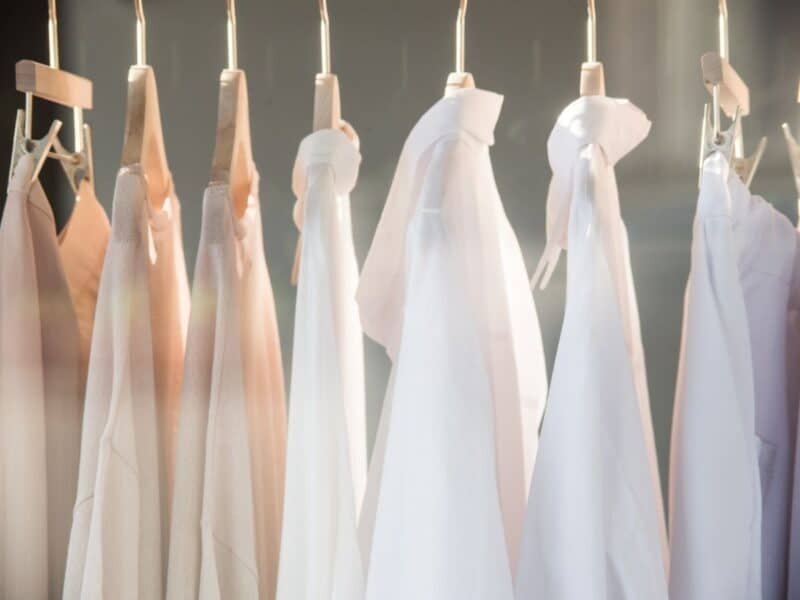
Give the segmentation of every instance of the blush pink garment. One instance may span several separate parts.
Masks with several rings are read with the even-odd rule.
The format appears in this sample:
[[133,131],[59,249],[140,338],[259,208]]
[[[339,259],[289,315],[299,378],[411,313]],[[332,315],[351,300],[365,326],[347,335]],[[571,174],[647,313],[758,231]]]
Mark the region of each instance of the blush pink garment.
[[357,516],[366,480],[366,438],[363,339],[355,296],[358,280],[358,268],[353,244],[349,193],[356,183],[361,158],[357,142],[338,130],[320,130],[306,137],[300,145],[293,176],[293,188],[296,195],[295,220],[302,233],[302,248],[296,303],[284,510],[277,597],[282,600],[362,599],[364,592],[364,574],[357,533]]
[[211,184],[206,191],[203,206],[202,232],[194,276],[179,420],[167,595],[167,599],[266,600],[274,598],[280,538],[283,493],[286,429],[282,366],[273,295],[264,254],[256,177],[244,216],[234,217],[227,184]]
[[419,120],[404,146],[386,206],[364,267],[357,295],[365,332],[385,347],[394,364],[369,474],[360,526],[365,560],[368,564],[367,599],[411,598],[445,600],[469,597],[501,599],[512,598],[512,578],[546,388],[545,368],[537,317],[519,245],[504,212],[494,180],[489,152],[503,97],[487,91],[465,88],[442,99]]
[[161,598],[164,594],[168,546],[171,473],[189,303],[189,293],[183,252],[179,201],[171,192],[159,210],[153,208],[147,194],[147,183],[140,168],[125,168],[118,174],[113,207],[112,234],[102,275],[84,410],[79,483],[71,535],[64,592],[65,600]]
[[651,124],[643,112],[627,100],[592,96],[573,101],[561,114],[548,140],[548,157],[553,173],[548,195],[548,243],[541,264],[553,268],[562,249],[568,251],[566,306],[532,483],[516,583],[516,600],[562,600],[585,599],[622,600],[667,600],[667,540],[638,311],[631,268],[627,231],[622,219],[614,165],[646,139]]
[[108,238],[108,221],[89,184],[84,182],[67,226],[58,239],[52,211],[38,180],[31,182],[34,164],[31,156],[23,157],[13,172],[0,228],[0,598],[7,600],[41,600],[60,597],[77,482],[85,365],[91,332],[99,271]]

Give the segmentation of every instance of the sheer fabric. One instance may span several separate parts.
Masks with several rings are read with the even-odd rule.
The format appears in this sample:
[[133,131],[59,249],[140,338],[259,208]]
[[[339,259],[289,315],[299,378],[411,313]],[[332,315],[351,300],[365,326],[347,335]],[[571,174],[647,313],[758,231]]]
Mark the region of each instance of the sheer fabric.
[[0,226],[0,597],[9,600],[42,600],[61,596],[69,535],[77,481],[85,372],[100,270],[108,238],[108,221],[89,184],[84,182],[67,226],[57,238],[52,210],[38,181],[31,181],[35,161],[27,155],[17,165],[9,183],[7,201]]
[[164,593],[168,546],[171,474],[189,301],[189,296],[181,234],[180,207],[177,197],[171,192],[158,212],[152,208],[145,178],[140,168],[125,168],[118,174],[113,207],[111,238],[103,270],[84,410],[80,471],[64,593],[64,599],[119,598],[161,598]]
[[244,216],[235,218],[227,184],[212,184],[205,192],[201,238],[194,274],[177,443],[167,599],[264,600],[274,598],[282,511],[286,429],[282,367],[273,296],[263,248],[256,176]]
[[548,243],[542,262],[552,272],[562,248],[568,256],[566,307],[529,499],[516,588],[518,600],[591,598],[612,600],[667,599],[666,558],[666,535],[638,313],[630,263],[627,233],[621,217],[614,165],[645,139],[651,126],[645,115],[628,101],[595,96],[578,99],[563,111],[548,141],[548,154],[553,173],[548,196]]
[[277,597],[282,600],[360,599],[364,594],[364,575],[357,535],[357,515],[366,479],[366,443],[363,344],[355,297],[358,269],[353,245],[349,194],[356,182],[360,160],[357,140],[351,141],[342,131],[322,130],[311,134],[301,143],[294,171],[293,186],[297,199],[294,217],[303,236],[296,305],[288,435],[286,489]]
[[418,598],[511,598],[512,576],[546,386],[541,337],[519,245],[505,215],[493,176],[489,152],[503,97],[486,91],[466,88],[439,101],[418,123],[404,146],[392,188],[362,273],[358,296],[364,331],[386,347],[394,365],[373,456],[361,521],[361,535],[368,568],[367,599]]

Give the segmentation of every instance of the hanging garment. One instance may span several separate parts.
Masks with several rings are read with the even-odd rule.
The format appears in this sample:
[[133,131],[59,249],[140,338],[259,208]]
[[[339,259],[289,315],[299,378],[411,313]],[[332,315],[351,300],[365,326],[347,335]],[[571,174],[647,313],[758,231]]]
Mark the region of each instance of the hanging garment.
[[366,441],[363,342],[355,295],[359,275],[352,238],[349,193],[356,183],[361,156],[358,151],[358,140],[351,141],[341,130],[321,130],[306,137],[301,144],[294,170],[293,188],[296,195],[295,220],[303,235],[295,320],[284,511],[277,594],[278,600],[360,599],[364,594],[364,575],[357,535],[357,516],[366,478]]
[[0,598],[7,600],[41,600],[60,598],[77,481],[85,372],[100,270],[108,238],[108,221],[89,184],[83,181],[68,225],[57,238],[52,210],[38,181],[31,182],[34,165],[33,156],[24,156],[15,168],[9,184],[7,201],[0,226]]
[[[792,501],[790,512],[787,585],[787,599],[800,597],[800,370],[798,366],[800,362],[800,252],[796,252],[794,268],[793,283],[789,306],[788,350],[787,355],[787,372],[789,377],[788,398],[794,400],[797,413],[796,417],[790,421],[794,426],[794,439],[795,449],[794,453]],[[798,244],[800,244],[800,232],[798,232]]]
[[273,296],[264,255],[256,176],[244,216],[235,218],[227,184],[212,184],[205,192],[201,238],[194,275],[177,444],[167,599],[265,600],[274,598],[282,511],[286,430],[282,367]]
[[80,471],[64,588],[64,600],[163,598],[168,547],[171,473],[189,303],[188,283],[183,252],[179,201],[171,191],[160,209],[154,209],[148,196],[146,180],[141,168],[123,168],[117,178],[112,217],[112,234],[103,269],[84,410]]
[[519,245],[504,212],[494,181],[489,152],[503,97],[487,91],[464,88],[442,99],[419,121],[406,142],[384,212],[363,270],[358,297],[365,332],[386,347],[394,365],[372,462],[361,523],[368,574],[366,596],[370,600],[483,598],[504,599],[513,597],[512,575],[536,445],[537,431],[546,392],[546,377],[538,322]]
[[573,102],[562,112],[548,141],[548,155],[553,174],[548,195],[548,242],[542,262],[552,272],[562,249],[568,250],[566,306],[532,483],[518,570],[517,595],[518,600],[595,598],[613,600],[667,599],[666,534],[637,305],[633,284],[627,234],[621,215],[614,166],[644,140],[651,126],[645,115],[629,101],[588,95]]
[[787,357],[796,356],[787,325],[798,236],[789,222],[761,198],[751,196],[720,152],[705,160],[695,223],[692,263],[686,297],[683,340],[673,427],[671,466],[671,597],[677,600],[717,598],[770,600],[787,597],[787,558],[791,497],[793,425],[797,417],[797,396],[787,392]]

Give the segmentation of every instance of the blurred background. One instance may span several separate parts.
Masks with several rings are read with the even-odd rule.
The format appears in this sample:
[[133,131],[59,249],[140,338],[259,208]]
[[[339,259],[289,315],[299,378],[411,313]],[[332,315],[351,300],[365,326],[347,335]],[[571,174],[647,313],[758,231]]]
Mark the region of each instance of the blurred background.
[[[717,0],[598,0],[598,58],[605,63],[608,95],[632,99],[654,121],[650,137],[617,167],[623,213],[629,232],[662,478],[666,480],[672,407],[697,184],[699,126],[707,94],[700,79],[700,54],[717,48]],[[466,64],[479,86],[506,95],[492,154],[497,183],[531,271],[545,242],[545,198],[550,175],[544,145],[558,113],[577,96],[580,62],[585,59],[585,1],[471,0],[467,17]],[[413,124],[442,94],[446,77],[453,67],[456,0],[330,0],[333,71],[339,75],[344,116],[360,134],[363,159],[359,182],[352,196],[354,234],[360,262],[364,259],[387,193],[400,150]],[[260,171],[264,240],[276,298],[287,377],[291,359],[294,293],[289,280],[297,234],[292,221],[291,172],[298,144],[311,128],[314,74],[320,69],[317,0],[238,0],[239,64],[248,74],[254,153]],[[191,274],[199,238],[202,195],[208,179],[214,140],[219,73],[226,63],[225,0],[143,0],[147,19],[148,61],[156,71],[168,157],[182,204],[187,263]],[[769,145],[752,187],[796,222],[796,194],[780,124],[785,121],[800,129],[797,89],[800,72],[800,3],[796,0],[729,0],[731,62],[750,86],[752,113],[744,122],[745,148],[749,155],[762,135],[769,136]],[[94,80],[94,109],[85,116],[93,128],[96,187],[101,202],[110,210],[122,144],[128,67],[135,62],[135,20],[132,0],[63,0],[59,3],[61,67]],[[5,2],[0,67],[5,84],[0,89],[0,163],[9,164],[15,110],[23,106],[23,96],[14,91],[14,62],[25,57],[47,63],[47,1]],[[550,368],[555,354],[563,312],[566,260],[562,262],[548,290],[535,294]],[[390,365],[381,348],[368,341],[366,354],[369,438],[371,448]],[[49,164],[43,178],[60,223],[67,219],[73,203],[55,166]],[[35,105],[34,134],[41,134],[55,115],[65,121],[61,139],[71,142],[71,114],[40,101]]]

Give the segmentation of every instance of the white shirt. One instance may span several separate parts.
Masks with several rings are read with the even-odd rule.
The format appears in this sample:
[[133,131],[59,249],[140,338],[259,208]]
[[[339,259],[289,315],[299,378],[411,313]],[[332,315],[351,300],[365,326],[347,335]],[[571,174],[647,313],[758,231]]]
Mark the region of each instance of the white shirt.
[[736,599],[762,598],[769,600],[787,597],[793,427],[797,416],[797,387],[788,385],[787,364],[799,355],[787,324],[791,296],[796,296],[793,274],[798,236],[790,223],[762,199],[751,195],[719,152],[706,159],[698,203],[684,321],[684,332],[673,429],[671,468],[671,531],[672,553],[671,594],[677,600],[718,597]]
[[418,599],[512,598],[511,581],[546,388],[544,361],[537,318],[519,245],[506,217],[494,181],[489,152],[503,97],[483,90],[463,89],[441,100],[420,119],[405,144],[386,205],[363,270],[358,297],[365,332],[385,346],[394,364],[371,466],[360,526],[368,568],[367,599]]
[[281,600],[358,599],[364,596],[364,575],[357,535],[357,516],[366,480],[366,441],[363,342],[355,295],[358,279],[358,269],[353,245],[349,193],[356,183],[360,161],[357,138],[352,141],[339,130],[321,130],[306,137],[300,145],[293,176],[293,188],[296,195],[295,219],[303,235],[296,304],[283,524],[277,597]]
[[108,219],[86,180],[81,184],[78,198],[67,226],[58,237],[52,211],[39,181],[31,181],[35,160],[25,155],[15,168],[9,183],[7,200],[0,225],[0,598],[7,600],[43,600],[60,597],[77,483],[85,370],[93,322],[98,279],[108,238]]
[[168,550],[169,518],[174,443],[189,303],[189,296],[181,232],[180,207],[177,197],[170,192],[161,209],[153,209],[141,168],[122,168],[117,178],[112,217],[112,233],[104,265],[98,301],[83,420],[80,472],[64,589],[64,599],[163,598]]
[[283,492],[286,429],[282,366],[273,296],[263,248],[256,176],[246,210],[240,218],[235,217],[226,184],[212,184],[205,192],[201,238],[194,275],[177,444],[167,599],[269,600],[275,593]]
[[614,166],[646,137],[651,126],[645,115],[628,101],[595,96],[577,99],[562,112],[548,141],[548,154],[553,174],[548,196],[548,246],[542,259],[554,267],[562,248],[568,252],[566,307],[529,499],[516,588],[518,600],[570,600],[581,598],[616,600],[666,600],[666,536],[638,314],[630,264],[627,234],[621,215]]

